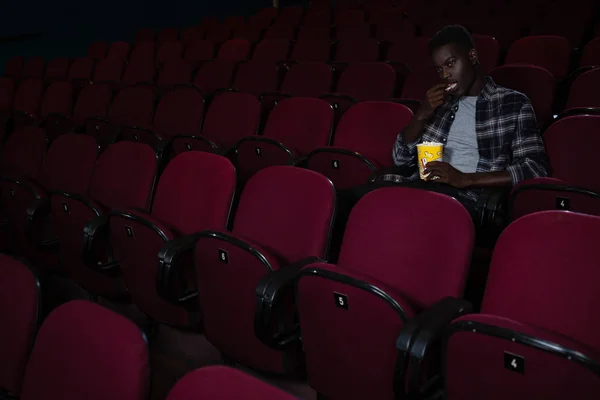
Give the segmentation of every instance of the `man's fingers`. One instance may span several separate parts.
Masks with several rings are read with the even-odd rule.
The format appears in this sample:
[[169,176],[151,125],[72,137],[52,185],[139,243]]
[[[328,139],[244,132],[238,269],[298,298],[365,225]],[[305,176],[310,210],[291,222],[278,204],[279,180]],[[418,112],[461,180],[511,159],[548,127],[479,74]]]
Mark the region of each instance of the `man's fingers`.
[[441,83],[434,86],[427,91],[427,93],[432,93],[439,90],[445,90],[445,89],[448,85],[445,83]]

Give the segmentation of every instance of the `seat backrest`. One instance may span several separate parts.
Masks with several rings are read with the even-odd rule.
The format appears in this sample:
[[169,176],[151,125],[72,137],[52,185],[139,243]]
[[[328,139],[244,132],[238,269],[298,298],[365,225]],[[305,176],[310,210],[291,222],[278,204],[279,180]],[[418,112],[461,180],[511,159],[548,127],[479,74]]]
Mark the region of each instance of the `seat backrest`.
[[535,111],[538,122],[545,123],[549,122],[552,117],[552,107],[554,99],[556,82],[554,76],[547,70],[541,67],[530,65],[505,65],[496,68],[490,71],[490,75],[497,84],[523,93],[530,99]]
[[131,49],[129,43],[123,41],[119,41],[112,44],[109,49],[107,53],[107,59],[115,58],[123,62],[128,60]]
[[203,61],[210,60],[214,58],[216,49],[216,45],[214,41],[210,40],[200,40],[196,41],[193,41],[187,46],[185,54],[184,59],[194,67],[196,67]]
[[193,70],[191,65],[180,58],[176,58],[167,61],[163,64],[158,76],[156,83],[159,88],[169,88],[177,85],[190,83],[192,72]]
[[226,229],[236,186],[236,172],[232,163],[225,157],[212,153],[196,151],[190,151],[178,155],[167,165],[161,176],[157,187],[151,215],[159,221],[164,221],[181,233],[185,235],[207,229],[214,229],[221,230]]
[[230,39],[232,34],[232,28],[227,26],[222,25],[218,25],[208,29],[206,35],[206,39],[212,40],[218,43],[222,43]]
[[240,139],[256,134],[260,120],[260,115],[261,105],[257,98],[253,95],[248,93],[232,92],[223,92],[216,97],[212,102],[206,116],[201,135],[225,147],[233,147]]
[[379,167],[384,168],[394,166],[390,150],[392,148],[398,134],[413,118],[413,113],[407,106],[391,102],[367,101],[352,106],[344,113],[337,126],[334,138],[334,146],[358,152],[372,161],[376,162]]
[[379,42],[371,38],[363,38],[365,39],[341,40],[338,44],[335,56],[335,61],[352,62],[374,62],[378,60],[379,56]]
[[72,81],[75,80],[81,80],[90,81],[93,73],[95,61],[90,58],[81,58],[74,60],[69,69],[68,74],[68,79]]
[[330,145],[334,118],[334,113],[330,104],[321,99],[302,97],[296,97],[282,100],[271,112],[263,132],[264,136],[278,141],[302,154],[307,154],[314,149]]
[[364,11],[360,10],[348,10],[337,13],[334,18],[334,24],[339,26],[344,25],[357,25],[363,23],[365,20],[365,16]]
[[47,147],[48,143],[46,132],[43,128],[32,126],[24,126],[14,131],[9,137],[3,149],[2,166],[2,174],[19,178],[34,179],[38,176]]
[[296,27],[292,25],[274,25],[267,30],[264,35],[265,38],[280,39],[284,39],[291,40],[295,39],[296,31]]
[[434,68],[423,68],[421,69],[414,70],[407,75],[405,82],[402,88],[401,98],[423,101],[425,98],[427,91],[437,83],[441,83],[441,79]]
[[[370,38],[372,29],[371,28],[371,24],[367,23],[362,23],[358,25],[337,26],[335,32],[335,36],[337,40],[362,40]],[[375,61],[376,59],[372,60]]]
[[36,115],[38,112],[44,89],[44,84],[41,79],[33,78],[29,78],[22,81],[15,94],[13,102],[13,109],[27,112]]
[[177,86],[170,90],[165,92],[162,97],[157,107],[153,123],[153,127],[156,132],[165,136],[186,135],[196,135],[200,130],[204,114],[204,99],[201,92],[196,88],[192,86]]
[[387,100],[393,97],[396,81],[396,73],[392,66],[385,63],[355,63],[348,66],[339,79],[336,92],[342,94],[348,95],[358,101],[364,101]]
[[257,45],[253,54],[253,60],[268,62],[276,62],[286,60],[289,53],[291,44],[290,40],[286,39],[264,39]]
[[308,40],[329,41],[330,39],[331,29],[329,25],[317,26],[305,25],[300,28],[298,35],[298,40]]
[[335,190],[331,182],[324,176],[313,171],[287,166],[274,166],[259,171],[250,179],[243,191],[237,210],[233,228],[234,234],[249,238],[282,258],[281,262],[293,262],[310,255],[326,259],[332,226],[335,207]]
[[479,62],[484,73],[488,73],[489,71],[497,66],[500,54],[500,45],[496,39],[492,36],[475,34],[473,38],[477,52]]
[[123,209],[129,207],[136,207],[145,210],[149,209],[158,169],[158,162],[156,154],[152,147],[145,143],[128,141],[121,141],[111,145],[103,152],[99,158],[91,180],[89,194],[92,199],[111,209]]
[[43,118],[52,113],[59,113],[67,116],[71,114],[73,91],[72,85],[68,82],[54,82],[46,90],[40,106],[40,116]]
[[392,43],[385,58],[388,61],[405,63],[413,70],[430,67],[432,66],[431,56],[428,45],[428,38],[419,37]]
[[600,143],[600,116],[594,115],[576,115],[561,119],[552,124],[544,133],[544,140],[551,167],[553,177],[560,179],[568,184],[588,188],[600,193],[600,184],[594,172],[595,164],[594,157],[581,156],[579,143],[585,143],[586,148],[593,148]]
[[21,76],[21,72],[23,68],[24,64],[24,57],[20,56],[12,56],[6,63],[4,71],[4,76],[17,78]]
[[289,58],[292,60],[299,61],[328,62],[330,58],[331,46],[329,39],[318,40],[304,39],[299,39],[296,43]]
[[217,55],[217,59],[219,60],[236,62],[248,59],[250,55],[251,45],[249,41],[242,39],[232,39],[225,42],[220,48]]
[[331,91],[333,77],[333,73],[331,67],[325,63],[317,62],[303,62],[292,66],[287,73],[281,86],[281,91],[288,94],[295,96],[315,97]]
[[600,65],[600,36],[590,41],[585,47],[584,47],[580,62],[580,67],[591,66],[596,66]]
[[98,60],[100,59],[104,59],[106,55],[108,47],[107,43],[103,41],[97,41],[90,44],[87,49],[87,57]]
[[110,107],[112,96],[112,92],[109,86],[100,84],[86,85],[81,91],[73,111],[73,121],[81,127],[87,118],[96,117],[106,117]]
[[405,187],[384,187],[368,193],[353,207],[346,226],[338,262],[339,267],[366,274],[399,291],[417,309],[427,308],[446,296],[461,297],[464,289],[474,242],[474,229],[472,220],[467,210],[456,200],[440,193]]
[[264,92],[275,92],[277,88],[278,78],[278,69],[275,63],[261,60],[259,61],[251,61],[240,64],[237,69],[233,86],[240,91],[253,94],[257,96]]
[[63,80],[67,78],[69,67],[70,60],[66,57],[58,57],[48,62],[46,67],[45,76],[46,80]]
[[161,65],[168,61],[181,58],[183,54],[183,46],[181,42],[177,41],[166,41],[160,46],[156,55],[156,65],[160,66]]
[[110,398],[119,399],[145,400],[149,392],[149,359],[146,338],[136,325],[124,317],[97,304],[82,300],[76,300],[57,307],[45,320],[38,334],[26,371],[21,400],[34,400],[42,398],[50,393],[59,398],[66,400],[86,399],[95,400]]
[[124,61],[118,58],[114,57],[112,58],[103,59],[97,61],[95,70],[94,71],[93,81],[96,83],[103,82],[120,82],[123,74],[124,66]]
[[190,43],[204,39],[204,31],[201,27],[197,26],[191,26],[185,28],[182,32],[181,36],[181,40],[186,48]]
[[45,156],[40,174],[39,181],[48,192],[53,192],[58,191],[85,195],[89,186],[90,180],[95,167],[98,155],[98,146],[93,136],[71,133],[67,133],[56,138],[52,143]]
[[551,331],[567,337],[600,351],[600,338],[596,333],[600,327],[600,318],[594,313],[588,313],[583,310],[593,310],[600,306],[600,297],[596,295],[600,289],[600,262],[596,255],[597,232],[600,228],[600,217],[554,210],[530,214],[515,221],[504,230],[496,243],[481,309],[483,313],[496,315]]
[[0,330],[0,351],[3,360],[0,364],[0,388],[15,396],[20,394],[22,381],[30,352],[33,346],[34,336],[37,329],[40,316],[40,289],[38,279],[26,265],[7,255],[0,254],[0,322],[4,329]]
[[137,62],[141,60],[146,61],[150,60],[154,61],[156,53],[156,44],[153,42],[142,42],[136,44],[132,51],[130,55],[130,63]]
[[0,77],[0,112],[7,112],[12,108],[14,93],[15,95],[15,82],[12,78],[4,77]]
[[283,391],[239,370],[223,366],[209,366],[188,373],[176,383],[167,396],[167,400],[188,400],[192,398],[218,398],[222,400],[237,400],[245,396],[249,396],[266,400],[293,400],[297,398]]
[[235,62],[220,60],[213,60],[215,61],[208,62],[202,65],[197,71],[193,83],[197,86],[204,92],[209,93],[213,93],[215,90],[229,87],[231,83],[235,65]]
[[565,37],[548,35],[546,36],[532,36],[523,38],[518,40],[511,45],[508,51],[505,62],[506,65],[515,64],[528,64],[540,66],[548,70],[558,79],[562,78],[567,74],[572,50],[570,42]]
[[141,83],[152,83],[156,74],[156,67],[154,63],[154,59],[148,55],[145,57],[140,57],[132,58],[127,66],[123,75],[122,82],[126,85],[135,85]]
[[600,100],[596,94],[597,94],[600,89],[600,69],[592,69],[592,70],[585,72],[575,79],[570,88],[566,109],[575,108],[586,108],[590,107],[595,108],[600,108]]
[[154,110],[154,105],[155,99],[153,89],[147,86],[139,86],[137,87],[129,87],[125,88],[118,93],[113,100],[109,118],[112,123],[122,126],[129,126],[133,125],[147,127],[151,126]]
[[233,34],[233,38],[238,39],[244,39],[254,43],[260,41],[262,34],[262,29],[255,26],[246,25],[246,26],[234,29]]
[[21,78],[35,78],[42,79],[45,65],[45,61],[43,57],[39,56],[28,57],[25,62],[23,68],[21,72]]

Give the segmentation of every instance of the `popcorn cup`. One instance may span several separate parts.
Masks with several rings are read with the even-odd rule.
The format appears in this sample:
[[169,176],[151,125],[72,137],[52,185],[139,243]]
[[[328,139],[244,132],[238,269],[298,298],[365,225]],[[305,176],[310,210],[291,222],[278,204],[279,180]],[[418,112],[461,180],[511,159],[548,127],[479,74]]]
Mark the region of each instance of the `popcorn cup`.
[[419,164],[419,173],[421,179],[425,179],[428,175],[424,175],[424,171],[426,166],[428,162],[435,161],[441,161],[443,154],[443,144],[439,143],[431,142],[424,142],[417,145],[417,153]]

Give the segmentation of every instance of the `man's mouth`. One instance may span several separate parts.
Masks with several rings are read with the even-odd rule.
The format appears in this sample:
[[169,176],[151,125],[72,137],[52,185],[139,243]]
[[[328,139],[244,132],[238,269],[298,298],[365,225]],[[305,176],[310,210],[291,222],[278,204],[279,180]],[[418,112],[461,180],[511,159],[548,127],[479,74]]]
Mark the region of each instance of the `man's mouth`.
[[452,93],[456,91],[458,88],[458,83],[456,82],[448,85],[445,90],[446,90],[446,92]]

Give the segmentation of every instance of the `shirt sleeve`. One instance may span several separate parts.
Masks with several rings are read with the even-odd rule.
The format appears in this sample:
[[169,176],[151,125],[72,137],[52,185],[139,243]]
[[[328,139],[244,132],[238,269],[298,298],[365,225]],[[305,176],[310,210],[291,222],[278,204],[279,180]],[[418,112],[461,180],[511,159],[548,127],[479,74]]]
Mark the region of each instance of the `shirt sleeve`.
[[517,118],[517,128],[512,141],[512,160],[511,164],[507,169],[511,175],[512,182],[513,186],[523,180],[538,177],[544,177],[548,176],[549,166],[548,159],[545,150],[544,144],[539,131],[533,107],[528,100],[522,107]]
[[407,166],[414,165],[416,162],[417,146],[418,140],[413,143],[409,144],[405,144],[404,135],[404,129],[398,135],[394,144],[393,149],[393,161],[396,166]]

